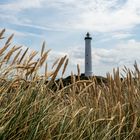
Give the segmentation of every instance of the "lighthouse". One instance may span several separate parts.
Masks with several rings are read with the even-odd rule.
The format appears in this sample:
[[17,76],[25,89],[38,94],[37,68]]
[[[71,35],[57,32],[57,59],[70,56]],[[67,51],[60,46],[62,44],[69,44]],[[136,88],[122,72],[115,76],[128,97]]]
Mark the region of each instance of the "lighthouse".
[[91,43],[92,38],[91,38],[89,33],[87,33],[85,39],[85,76],[92,76],[92,56]]

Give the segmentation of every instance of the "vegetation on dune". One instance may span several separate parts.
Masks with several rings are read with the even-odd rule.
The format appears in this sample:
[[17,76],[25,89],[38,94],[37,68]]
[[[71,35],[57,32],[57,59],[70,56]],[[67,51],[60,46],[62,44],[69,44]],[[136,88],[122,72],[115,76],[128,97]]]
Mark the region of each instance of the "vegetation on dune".
[[[17,46],[11,47],[11,42],[13,35],[11,35],[5,42],[0,49],[0,140],[139,140],[140,134],[140,109],[139,111],[140,103],[140,72],[137,65],[134,65],[135,69],[133,72],[124,67],[125,77],[126,78],[120,79],[119,69],[115,71],[113,75],[107,74],[106,79],[107,83],[101,80],[99,84],[97,77],[92,77],[88,79],[80,79],[80,70],[78,66],[78,76],[71,75],[69,84],[65,85],[66,81],[61,78],[56,82],[55,79],[58,74],[60,69],[63,67],[62,72],[62,77],[66,69],[68,62],[67,56],[65,56],[58,60],[56,60],[52,66],[54,70],[50,72],[47,71],[47,63],[46,65],[44,75],[39,76],[39,69],[47,62],[47,58],[49,51],[45,52],[44,50],[45,44],[43,44],[39,60],[34,59],[38,52],[32,52],[28,55],[28,49],[23,51],[22,48]],[[3,42],[5,30],[0,31],[0,40]],[[55,90],[52,89],[55,82]]]

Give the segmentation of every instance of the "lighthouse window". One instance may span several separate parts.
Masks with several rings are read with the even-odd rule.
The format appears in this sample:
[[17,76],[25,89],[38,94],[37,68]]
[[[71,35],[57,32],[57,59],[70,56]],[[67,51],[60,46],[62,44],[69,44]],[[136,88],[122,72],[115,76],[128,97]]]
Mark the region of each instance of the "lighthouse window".
[[87,54],[87,56],[88,56],[88,55]]
[[87,62],[87,64],[88,64],[88,63]]

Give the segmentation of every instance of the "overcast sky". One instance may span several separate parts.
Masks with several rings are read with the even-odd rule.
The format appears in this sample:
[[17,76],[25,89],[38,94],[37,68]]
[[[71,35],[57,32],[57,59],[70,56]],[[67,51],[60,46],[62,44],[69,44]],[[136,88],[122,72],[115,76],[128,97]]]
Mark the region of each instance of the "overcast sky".
[[96,75],[104,75],[108,72],[111,72],[113,68],[126,66],[131,67],[133,66],[135,59],[139,64],[140,60],[140,0],[0,0],[0,29],[6,28],[8,33],[15,33],[14,44],[21,44],[31,48],[31,49],[39,51],[41,48],[41,44],[45,39],[47,46],[47,48],[52,50],[49,57],[50,61],[54,61],[58,57],[63,56],[66,54],[68,55],[70,60],[67,72],[68,76],[71,71],[76,71],[76,64],[80,64],[81,72],[84,72],[84,38],[87,31],[91,33],[92,39],[92,47],[93,69],[93,73]]

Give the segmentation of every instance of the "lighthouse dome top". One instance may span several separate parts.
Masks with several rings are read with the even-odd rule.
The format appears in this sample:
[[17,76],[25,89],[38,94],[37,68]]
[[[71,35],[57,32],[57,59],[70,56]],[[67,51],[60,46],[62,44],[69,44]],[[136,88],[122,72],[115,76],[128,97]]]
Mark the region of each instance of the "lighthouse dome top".
[[87,32],[85,39],[85,40],[88,39],[92,39],[92,36],[91,38],[89,32]]

